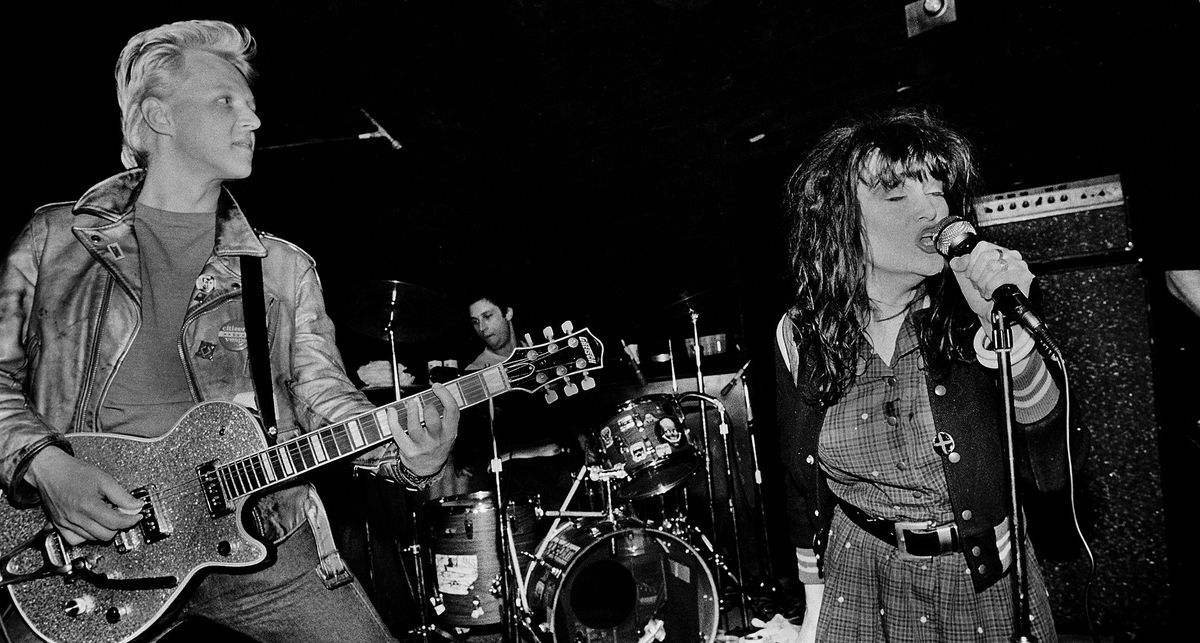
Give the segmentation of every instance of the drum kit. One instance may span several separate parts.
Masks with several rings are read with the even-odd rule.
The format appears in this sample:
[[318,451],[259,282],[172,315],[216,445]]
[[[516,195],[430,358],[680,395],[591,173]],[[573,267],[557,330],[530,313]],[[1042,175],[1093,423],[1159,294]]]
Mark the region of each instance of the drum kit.
[[[725,581],[733,583],[741,602],[742,622],[747,624],[746,593],[738,574],[727,566],[716,544],[716,522],[707,410],[716,410],[726,463],[731,463],[728,420],[723,401],[702,391],[680,392],[675,377],[673,347],[668,345],[673,392],[639,395],[619,403],[605,422],[596,424],[582,440],[590,452],[560,507],[543,509],[538,498],[505,498],[500,495],[503,466],[496,467],[493,489],[425,501],[422,512],[426,528],[413,535],[417,541],[410,548],[417,577],[415,598],[422,611],[420,627],[408,632],[410,638],[455,640],[476,628],[501,627],[504,640],[530,643],[690,641],[714,642],[722,623]],[[692,523],[687,514],[688,484],[701,471],[705,478],[711,535]],[[713,351],[713,337],[700,337],[692,298],[683,298],[693,330],[690,353],[694,356],[698,384],[703,388],[702,355]],[[741,569],[737,510],[732,498],[728,504],[737,571]],[[390,340],[395,356],[394,316],[378,316],[384,329],[370,328],[375,336]],[[700,434],[693,433],[684,404],[700,402]],[[404,299],[401,282],[386,282],[381,286],[391,303]],[[588,510],[570,509],[581,486],[587,490]],[[644,386],[636,353],[626,350],[640,383]],[[656,502],[663,514],[653,517],[638,508]],[[673,515],[666,511],[668,496],[682,505]],[[755,450],[755,478],[761,483]],[[729,471],[728,488],[732,496],[733,478]]]

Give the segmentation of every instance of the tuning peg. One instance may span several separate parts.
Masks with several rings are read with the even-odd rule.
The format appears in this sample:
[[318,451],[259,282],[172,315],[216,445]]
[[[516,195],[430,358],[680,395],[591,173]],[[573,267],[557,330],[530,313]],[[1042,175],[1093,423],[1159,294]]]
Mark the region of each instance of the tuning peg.
[[543,336],[548,340],[552,340],[554,337],[554,332],[552,327],[548,326],[543,329]]
[[573,323],[569,320],[563,322],[561,326],[562,330],[565,334],[569,334],[573,332],[574,328]]
[[555,402],[559,397],[555,391],[548,388],[544,395],[545,400],[547,404],[551,404]]
[[525,333],[524,335],[524,339],[527,346],[532,346],[534,343],[532,337],[529,333]]
[[586,391],[592,389],[596,386],[596,382],[589,374],[585,374],[583,378],[580,382],[581,388]]
[[564,394],[568,396],[573,396],[579,392],[579,387],[568,379],[565,382],[563,389]]

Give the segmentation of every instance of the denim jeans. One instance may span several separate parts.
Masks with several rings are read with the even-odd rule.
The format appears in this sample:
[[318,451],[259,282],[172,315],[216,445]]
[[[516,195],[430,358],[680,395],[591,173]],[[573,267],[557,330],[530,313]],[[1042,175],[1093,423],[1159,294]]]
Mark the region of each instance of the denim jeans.
[[[277,547],[276,561],[268,567],[251,573],[208,573],[190,596],[185,597],[182,609],[154,639],[181,640],[171,632],[186,629],[188,617],[202,617],[246,635],[262,643],[323,643],[396,642],[357,580],[332,590],[326,589],[315,569],[319,559],[311,530],[306,524]],[[32,643],[40,640],[14,612],[3,622],[9,638],[16,643]]]
[[183,609],[182,617],[199,616],[245,634],[263,643],[395,642],[357,579],[333,590],[327,589],[314,569],[319,561],[311,529],[306,524],[278,546],[277,559],[270,567],[248,574],[211,573],[203,580]]

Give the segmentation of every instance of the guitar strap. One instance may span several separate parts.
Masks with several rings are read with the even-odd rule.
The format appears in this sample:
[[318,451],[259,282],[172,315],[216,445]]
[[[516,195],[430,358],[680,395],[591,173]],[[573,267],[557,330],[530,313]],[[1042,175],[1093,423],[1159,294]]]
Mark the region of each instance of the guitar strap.
[[268,445],[275,446],[277,431],[268,347],[267,324],[261,257],[243,255],[239,258],[241,267],[243,286],[243,303],[251,373],[254,379],[254,387]]
[[[271,447],[276,444],[277,431],[269,357],[265,300],[261,257],[244,256],[239,257],[242,275],[244,313],[251,372],[267,442]],[[310,484],[308,488],[308,497],[305,502],[305,511],[315,540],[319,562],[314,570],[321,579],[324,586],[331,590],[349,583],[352,579],[349,569],[339,554],[326,511],[315,488]]]

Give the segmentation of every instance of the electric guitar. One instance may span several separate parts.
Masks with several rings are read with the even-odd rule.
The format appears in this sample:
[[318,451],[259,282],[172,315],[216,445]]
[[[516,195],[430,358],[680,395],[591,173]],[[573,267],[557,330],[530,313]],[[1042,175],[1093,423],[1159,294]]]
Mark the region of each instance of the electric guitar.
[[[166,435],[152,439],[104,433],[75,433],[66,435],[77,457],[104,469],[146,503],[139,523],[106,543],[67,544],[47,519],[41,507],[16,508],[5,498],[0,509],[0,585],[9,589],[15,607],[37,634],[55,643],[123,643],[150,629],[198,574],[206,569],[248,567],[266,560],[268,546],[245,531],[241,511],[251,497],[326,465],[351,458],[391,441],[394,431],[406,430],[408,415],[442,403],[430,389],[337,423],[270,447],[253,415],[241,405],[218,401],[200,403],[188,411]],[[564,336],[555,340],[547,327],[546,343],[517,349],[507,360],[444,384],[462,409],[516,389],[530,394],[543,389],[547,402],[596,386],[589,372],[603,367],[603,344],[586,329],[576,331],[563,323]]]

